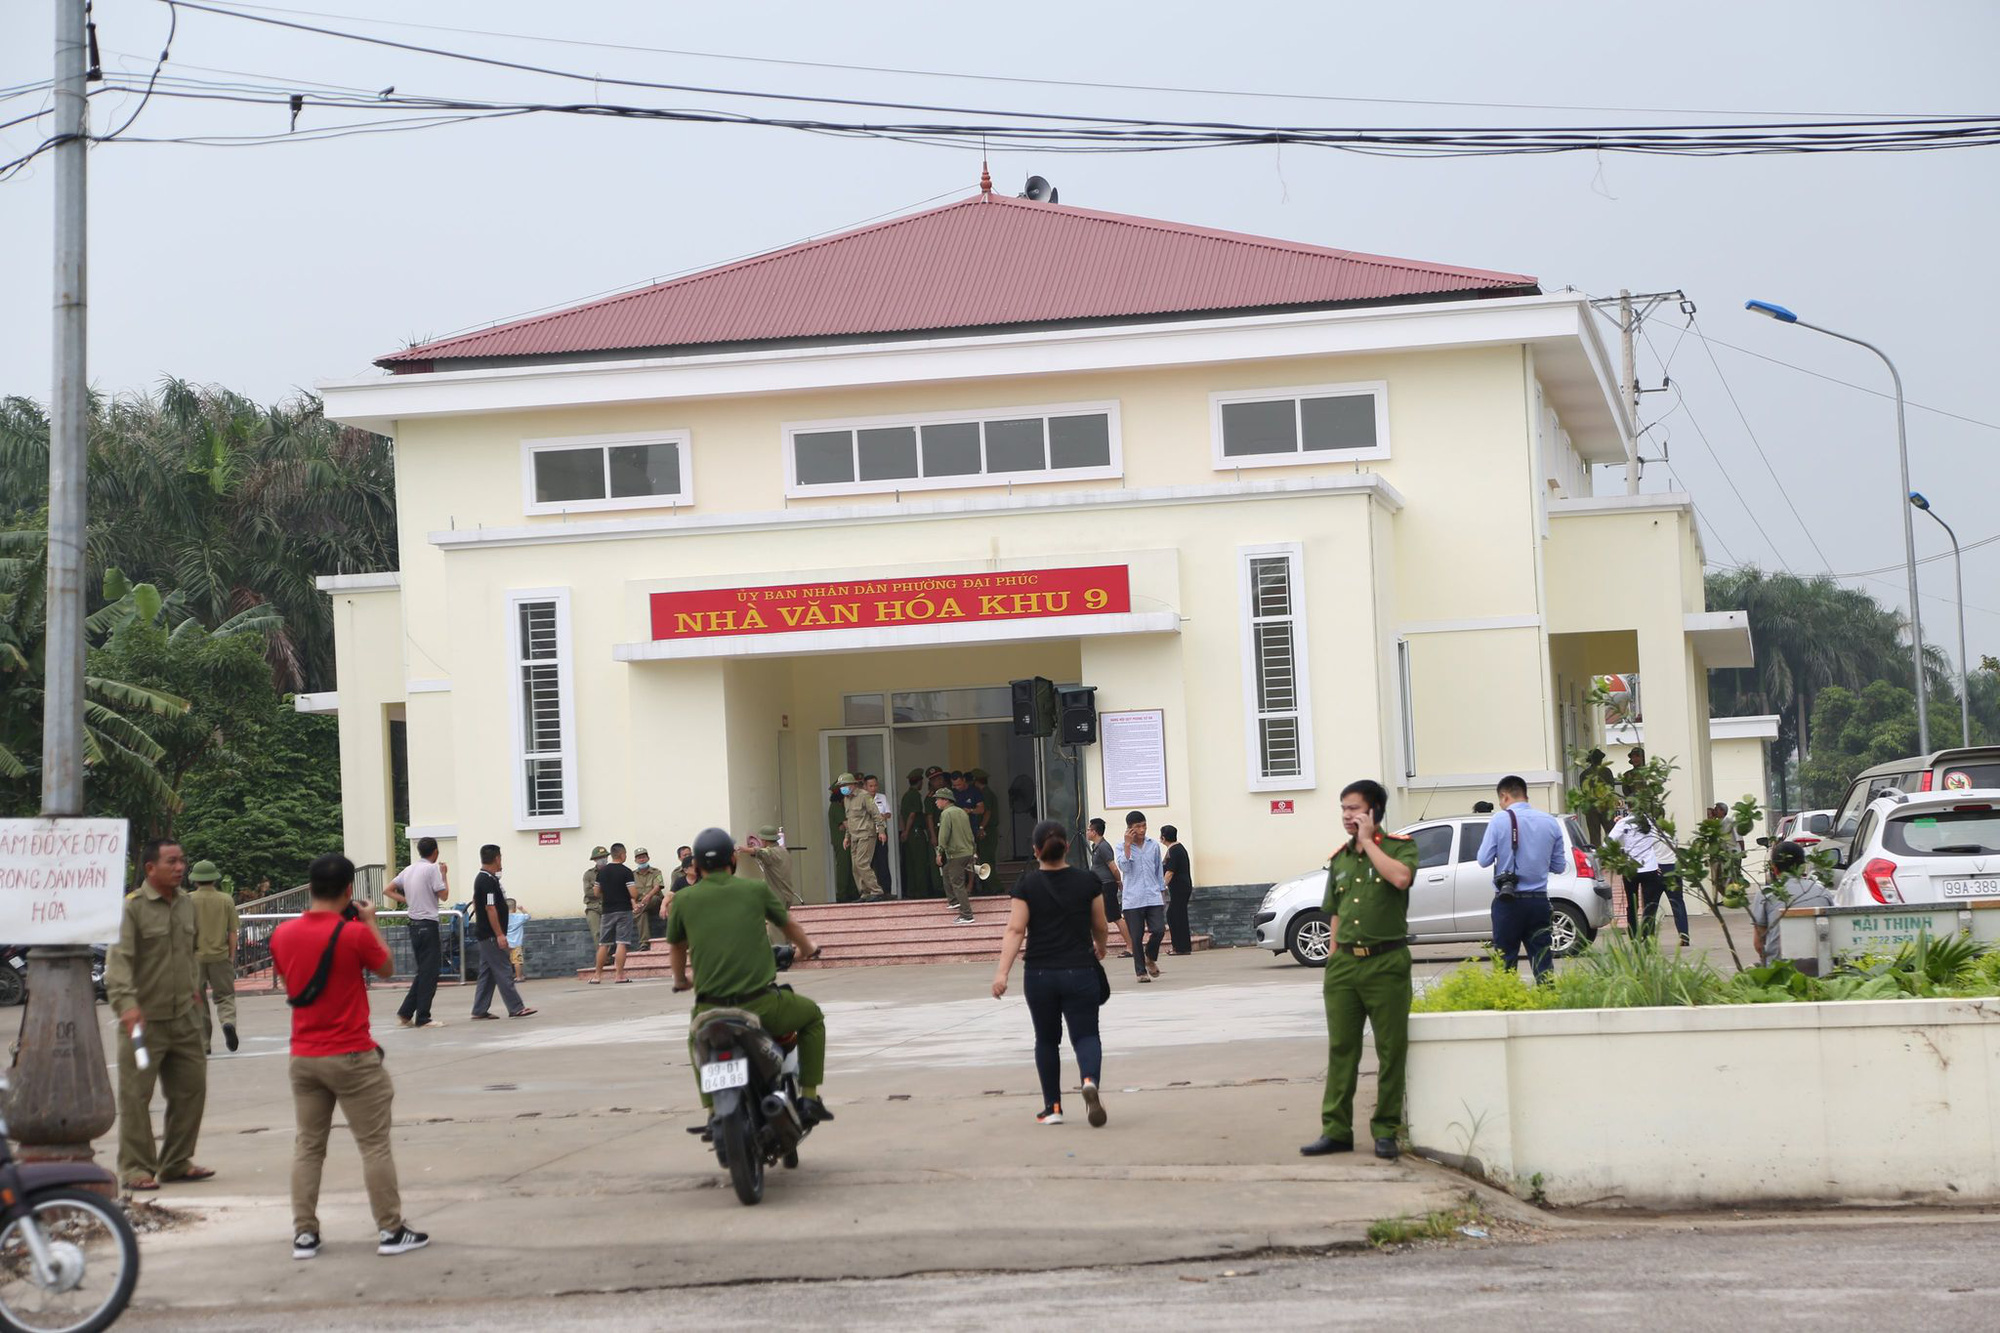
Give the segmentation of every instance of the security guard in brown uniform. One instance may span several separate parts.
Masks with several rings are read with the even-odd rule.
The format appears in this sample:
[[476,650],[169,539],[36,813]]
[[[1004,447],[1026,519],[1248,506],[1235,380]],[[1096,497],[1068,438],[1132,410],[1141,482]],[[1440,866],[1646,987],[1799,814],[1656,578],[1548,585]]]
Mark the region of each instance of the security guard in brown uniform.
[[[193,1162],[206,1099],[206,1058],[199,1009],[202,1005],[195,959],[196,909],[180,888],[187,867],[181,846],[168,839],[146,843],[141,859],[144,883],[123,902],[119,939],[108,956],[105,983],[109,1005],[119,1018],[118,1172],[126,1189],[153,1190],[163,1181],[208,1179],[216,1173]],[[156,1081],[164,1087],[166,1099],[164,1144],[155,1144],[149,1108]],[[143,1071],[138,1065],[132,1037],[138,1027],[150,1061]]]
[[1371,1124],[1376,1156],[1393,1161],[1399,1154],[1398,1137],[1403,1121],[1408,1023],[1412,992],[1407,918],[1408,894],[1420,860],[1414,841],[1379,830],[1388,794],[1380,783],[1365,779],[1349,784],[1341,794],[1341,819],[1350,839],[1330,858],[1323,909],[1332,920],[1333,943],[1322,984],[1328,1029],[1329,1061],[1323,1102],[1321,1137],[1299,1149],[1302,1155],[1316,1156],[1353,1150],[1353,1104],[1361,1058],[1364,1017],[1373,1031],[1378,1063],[1377,1101]]
[[886,897],[873,868],[873,858],[876,847],[886,839],[888,821],[877,807],[874,795],[868,792],[854,774],[844,772],[838,776],[836,784],[843,799],[843,845],[848,849],[855,883],[863,902],[879,901]]
[[[199,985],[205,995],[198,1002],[201,1011],[205,1052],[212,1053],[213,1022],[220,1021],[228,1051],[235,1052],[240,1046],[236,1029],[235,970],[240,928],[240,914],[231,896],[219,890],[220,871],[213,861],[203,860],[194,864],[187,877],[196,887],[187,895],[194,908],[197,922],[196,957]],[[208,996],[213,997],[214,1019],[210,1017]]]
[[595,948],[601,934],[601,895],[597,885],[598,872],[609,856],[609,849],[599,844],[591,850],[592,867],[583,873],[582,879],[584,908],[589,934],[590,947]]
[[638,950],[647,950],[650,941],[652,917],[658,912],[666,891],[666,881],[663,873],[658,867],[651,864],[648,850],[642,847],[635,850],[635,877],[632,889],[638,936]]

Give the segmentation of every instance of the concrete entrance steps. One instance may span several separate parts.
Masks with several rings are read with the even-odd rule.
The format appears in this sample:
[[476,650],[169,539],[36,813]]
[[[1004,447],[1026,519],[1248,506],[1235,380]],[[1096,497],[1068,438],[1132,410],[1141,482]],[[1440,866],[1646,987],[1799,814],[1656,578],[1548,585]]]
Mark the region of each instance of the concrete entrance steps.
[[[823,952],[820,958],[795,969],[984,961],[995,960],[1004,936],[1011,900],[998,896],[974,897],[974,923],[960,925],[942,899],[808,905],[793,909],[793,914]],[[672,969],[664,941],[654,940],[648,950],[629,955],[626,973],[635,978],[666,978]],[[1199,934],[1192,939],[1196,951],[1211,948],[1211,937]],[[588,980],[591,970],[582,970],[578,977]]]

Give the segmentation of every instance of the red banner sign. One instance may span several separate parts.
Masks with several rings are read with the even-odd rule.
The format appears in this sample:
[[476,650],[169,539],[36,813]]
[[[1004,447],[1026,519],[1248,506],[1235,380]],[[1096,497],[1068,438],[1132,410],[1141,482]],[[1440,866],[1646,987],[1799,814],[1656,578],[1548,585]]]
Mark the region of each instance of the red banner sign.
[[1294,799],[1272,799],[1270,803],[1270,813],[1274,815],[1290,815],[1295,813]]
[[561,836],[560,831],[546,830],[539,832],[538,845],[545,846],[560,846]]
[[983,621],[1126,613],[1130,611],[1128,568],[1122,565],[941,576],[811,585],[791,585],[654,593],[650,599],[654,640],[675,640],[737,635],[896,627]]

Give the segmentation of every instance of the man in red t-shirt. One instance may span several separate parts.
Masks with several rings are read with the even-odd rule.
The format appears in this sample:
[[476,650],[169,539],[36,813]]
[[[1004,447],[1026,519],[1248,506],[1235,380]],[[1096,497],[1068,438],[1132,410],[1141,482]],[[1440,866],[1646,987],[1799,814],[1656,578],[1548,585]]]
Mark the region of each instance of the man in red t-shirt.
[[370,902],[353,903],[354,866],[346,857],[331,853],[317,858],[309,868],[310,905],[305,915],[279,926],[271,938],[272,959],[293,1007],[290,1072],[297,1126],[291,1187],[294,1216],[294,1259],[311,1259],[319,1252],[320,1230],[316,1209],[330,1128],[336,1105],[345,1115],[362,1157],[365,1184],[378,1228],[378,1255],[396,1255],[425,1246],[429,1237],[408,1227],[403,1217],[391,1144],[393,1086],[370,1030],[370,1010],[363,972],[389,978],[394,969]]

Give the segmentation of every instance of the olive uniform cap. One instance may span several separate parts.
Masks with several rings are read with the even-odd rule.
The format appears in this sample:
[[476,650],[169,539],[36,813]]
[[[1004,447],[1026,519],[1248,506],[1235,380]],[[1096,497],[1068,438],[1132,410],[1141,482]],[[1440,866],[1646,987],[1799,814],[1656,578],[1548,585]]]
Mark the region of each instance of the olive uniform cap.
[[765,840],[775,840],[779,834],[778,826],[774,824],[766,824],[759,827],[756,835]]
[[855,784],[859,781],[853,773],[849,772],[843,772],[835,779],[835,785],[851,785]]
[[608,848],[602,845],[593,846],[588,858],[593,860],[601,858],[605,858],[609,856],[609,852]]
[[196,863],[190,870],[188,878],[194,883],[213,883],[218,881],[221,877],[219,869],[213,861],[203,860]]
[[638,847],[633,854],[635,859],[641,857],[649,857],[649,853],[645,847]]

